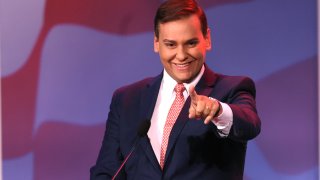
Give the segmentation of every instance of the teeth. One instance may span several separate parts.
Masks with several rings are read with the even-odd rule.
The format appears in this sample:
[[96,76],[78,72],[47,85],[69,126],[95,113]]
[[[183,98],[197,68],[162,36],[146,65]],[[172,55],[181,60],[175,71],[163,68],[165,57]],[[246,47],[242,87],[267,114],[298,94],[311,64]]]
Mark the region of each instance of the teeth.
[[182,64],[175,64],[180,67],[184,67],[189,65],[189,63],[186,63]]

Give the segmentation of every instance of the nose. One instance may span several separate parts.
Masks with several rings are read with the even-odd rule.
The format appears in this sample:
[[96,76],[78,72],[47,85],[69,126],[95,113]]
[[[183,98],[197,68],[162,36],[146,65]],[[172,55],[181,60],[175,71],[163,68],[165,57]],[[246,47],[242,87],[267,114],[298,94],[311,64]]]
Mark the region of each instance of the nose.
[[186,49],[182,46],[181,46],[177,48],[176,57],[176,59],[180,60],[178,61],[183,61],[187,59],[188,56],[187,53]]

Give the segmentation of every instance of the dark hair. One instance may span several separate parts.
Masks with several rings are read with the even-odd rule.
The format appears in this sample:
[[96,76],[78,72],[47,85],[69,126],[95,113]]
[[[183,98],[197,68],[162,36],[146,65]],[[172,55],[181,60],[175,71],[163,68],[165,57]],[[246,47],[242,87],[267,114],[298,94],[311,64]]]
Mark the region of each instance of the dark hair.
[[154,29],[155,35],[158,39],[159,37],[159,24],[177,20],[188,17],[194,14],[196,14],[199,18],[201,26],[201,30],[204,36],[208,35],[207,34],[207,28],[208,28],[206,16],[203,10],[197,3],[195,0],[168,0],[159,6],[154,19]]

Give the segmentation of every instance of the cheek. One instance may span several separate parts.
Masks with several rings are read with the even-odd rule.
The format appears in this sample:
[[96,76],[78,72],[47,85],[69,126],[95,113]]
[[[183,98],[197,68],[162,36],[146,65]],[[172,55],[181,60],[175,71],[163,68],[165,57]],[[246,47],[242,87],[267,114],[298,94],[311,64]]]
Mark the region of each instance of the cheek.
[[161,60],[165,62],[169,61],[173,59],[175,55],[174,52],[173,52],[169,50],[167,50],[161,49],[159,53]]
[[168,54],[163,53],[159,53],[160,58],[161,62],[163,65],[164,66],[168,66],[169,60],[170,62],[170,56],[169,58]]
[[192,54],[192,56],[196,57],[196,58],[201,60],[202,58],[203,60],[206,51],[202,48],[196,48],[192,50],[191,49],[190,54]]

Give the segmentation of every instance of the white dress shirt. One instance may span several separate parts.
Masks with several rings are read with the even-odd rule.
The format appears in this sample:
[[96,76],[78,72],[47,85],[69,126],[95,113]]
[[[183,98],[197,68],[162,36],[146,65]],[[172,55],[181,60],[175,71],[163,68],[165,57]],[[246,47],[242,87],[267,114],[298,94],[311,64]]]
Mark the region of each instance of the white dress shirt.
[[[168,73],[164,70],[161,84],[156,103],[151,120],[151,125],[148,134],[154,152],[157,158],[158,162],[160,162],[160,155],[163,131],[165,124],[166,119],[170,108],[174,100],[176,95],[174,89],[177,83]],[[227,104],[220,102],[222,110],[222,114],[218,117],[212,120],[212,121],[217,127],[219,131],[220,137],[224,137],[228,136],[230,129],[232,125],[233,116],[231,108]],[[186,89],[183,93],[185,100],[189,97],[189,88],[191,84],[195,87],[201,78],[204,72],[205,68],[203,65],[200,72],[196,77],[191,83],[183,83]]]

